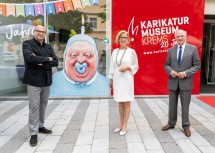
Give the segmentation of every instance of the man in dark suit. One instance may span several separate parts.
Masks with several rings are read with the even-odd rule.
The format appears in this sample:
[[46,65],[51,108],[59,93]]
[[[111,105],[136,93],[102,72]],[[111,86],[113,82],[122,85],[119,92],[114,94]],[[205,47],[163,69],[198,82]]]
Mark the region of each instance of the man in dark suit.
[[180,94],[181,105],[182,111],[182,126],[184,130],[185,135],[190,138],[191,134],[189,127],[190,126],[189,117],[189,107],[191,99],[191,93],[193,86],[193,75],[200,69],[201,65],[198,53],[197,47],[194,46],[187,43],[186,44],[187,36],[187,32],[183,30],[178,30],[175,34],[175,38],[177,42],[177,45],[173,47],[168,50],[168,54],[164,65],[165,70],[168,75],[168,79],[169,99],[169,113],[168,124],[161,129],[164,131],[171,129],[176,125],[177,119],[177,115],[178,95]]
[[47,105],[50,92],[50,86],[52,83],[52,67],[58,66],[58,61],[52,47],[43,40],[45,40],[46,30],[44,26],[39,25],[34,28],[34,38],[23,42],[23,53],[25,64],[25,71],[23,81],[23,83],[27,84],[27,88],[29,100],[29,129],[31,137],[30,140],[30,146],[37,146],[37,136],[38,132],[47,134],[51,134],[53,132],[44,127],[44,120],[45,110]]

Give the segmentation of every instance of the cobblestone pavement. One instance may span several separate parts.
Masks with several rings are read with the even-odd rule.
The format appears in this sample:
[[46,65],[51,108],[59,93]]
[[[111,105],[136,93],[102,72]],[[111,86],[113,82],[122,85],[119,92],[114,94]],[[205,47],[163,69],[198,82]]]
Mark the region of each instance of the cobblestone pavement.
[[215,153],[215,109],[201,102],[193,96],[190,108],[190,113],[191,129],[192,135],[188,138],[185,136],[181,127],[181,114],[180,105],[178,108],[178,120],[176,128],[168,131],[162,131],[161,128],[167,123],[168,103],[168,98],[136,98],[136,102],[131,102],[131,113],[128,125],[128,133],[124,136],[119,136],[119,133],[113,133],[113,131],[117,125],[119,120],[118,115],[118,104],[111,99],[104,99],[56,100],[49,100],[46,113],[45,127],[52,129],[53,133],[49,135],[41,134],[38,135],[38,145],[34,147],[29,146],[28,115],[28,100],[0,101],[0,152],[3,153],[84,153],[162,153],[179,153],[183,152],[188,153],[201,153],[199,152]]

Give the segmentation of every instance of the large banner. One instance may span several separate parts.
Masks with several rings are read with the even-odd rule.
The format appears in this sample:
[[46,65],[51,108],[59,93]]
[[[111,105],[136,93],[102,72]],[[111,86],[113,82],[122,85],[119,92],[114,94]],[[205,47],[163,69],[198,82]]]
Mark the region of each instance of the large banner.
[[[178,29],[182,29],[186,30],[188,34],[188,38],[187,42],[194,45],[198,47],[199,54],[201,59],[202,51],[202,40],[204,17],[204,0],[182,0],[178,1],[168,0],[153,0],[149,1],[137,0],[133,1],[129,0],[114,0],[112,3],[112,43],[113,41],[112,49],[118,47],[115,43],[115,36],[119,30],[125,30],[129,32],[131,39],[130,47],[136,50],[138,56],[139,64],[140,68],[135,76],[135,95],[164,95],[168,94],[167,83],[167,75],[164,69],[164,64],[168,49],[176,44],[174,37],[174,32]],[[200,71],[194,76],[194,85],[193,94],[199,94],[200,84]]]

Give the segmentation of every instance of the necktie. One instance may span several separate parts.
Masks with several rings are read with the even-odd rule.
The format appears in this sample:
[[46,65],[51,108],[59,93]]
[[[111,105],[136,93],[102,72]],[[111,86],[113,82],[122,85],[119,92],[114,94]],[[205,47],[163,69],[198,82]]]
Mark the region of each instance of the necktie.
[[180,66],[181,62],[182,50],[182,46],[179,47],[178,59],[178,63]]

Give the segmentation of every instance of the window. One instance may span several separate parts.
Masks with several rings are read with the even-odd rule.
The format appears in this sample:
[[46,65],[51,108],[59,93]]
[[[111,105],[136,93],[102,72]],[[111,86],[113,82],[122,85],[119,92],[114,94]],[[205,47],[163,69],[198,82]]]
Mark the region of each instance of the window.
[[[111,43],[107,44],[103,43],[103,38],[110,38],[110,36],[106,36],[110,30],[106,28],[106,23],[100,23],[101,18],[96,15],[105,11],[97,5],[91,5],[90,7],[92,11],[89,12],[89,7],[81,8],[77,6],[73,8],[75,1],[82,1],[78,0],[68,0],[71,2],[69,4],[65,3],[61,0],[9,0],[0,0],[0,70],[0,96],[7,96],[11,94],[11,92],[13,96],[27,96],[27,92],[26,87],[21,81],[23,77],[25,67],[23,56],[22,44],[24,40],[29,40],[33,38],[33,30],[35,25],[41,25],[45,24],[48,31],[46,34],[47,41],[53,48],[55,53],[59,60],[58,67],[53,69],[53,74],[57,71],[62,71],[64,68],[64,54],[68,39],[80,33],[82,22],[81,17],[83,13],[86,17],[85,22],[86,22],[85,29],[85,34],[89,36],[96,41],[96,46],[98,51],[106,50],[106,48],[110,48]],[[107,56],[102,56],[102,60],[98,64],[98,72],[105,76],[108,69],[106,67],[106,61],[109,62],[109,55]],[[48,12],[46,12],[45,16],[41,14],[43,9],[46,1],[47,3]],[[11,16],[9,10],[13,8],[13,13]],[[110,7],[109,0],[107,6],[108,10],[110,10],[109,5]],[[9,1],[14,2],[13,7]],[[80,11],[75,11],[72,9],[80,9]],[[28,16],[34,14],[33,18]],[[95,3],[99,1],[95,0],[92,2]],[[64,8],[64,13],[59,11],[62,11]],[[100,5],[104,5],[103,3]],[[109,53],[109,49],[107,52]]]
[[97,26],[97,18],[90,18],[90,23],[92,24],[93,28],[95,28],[96,30]]

